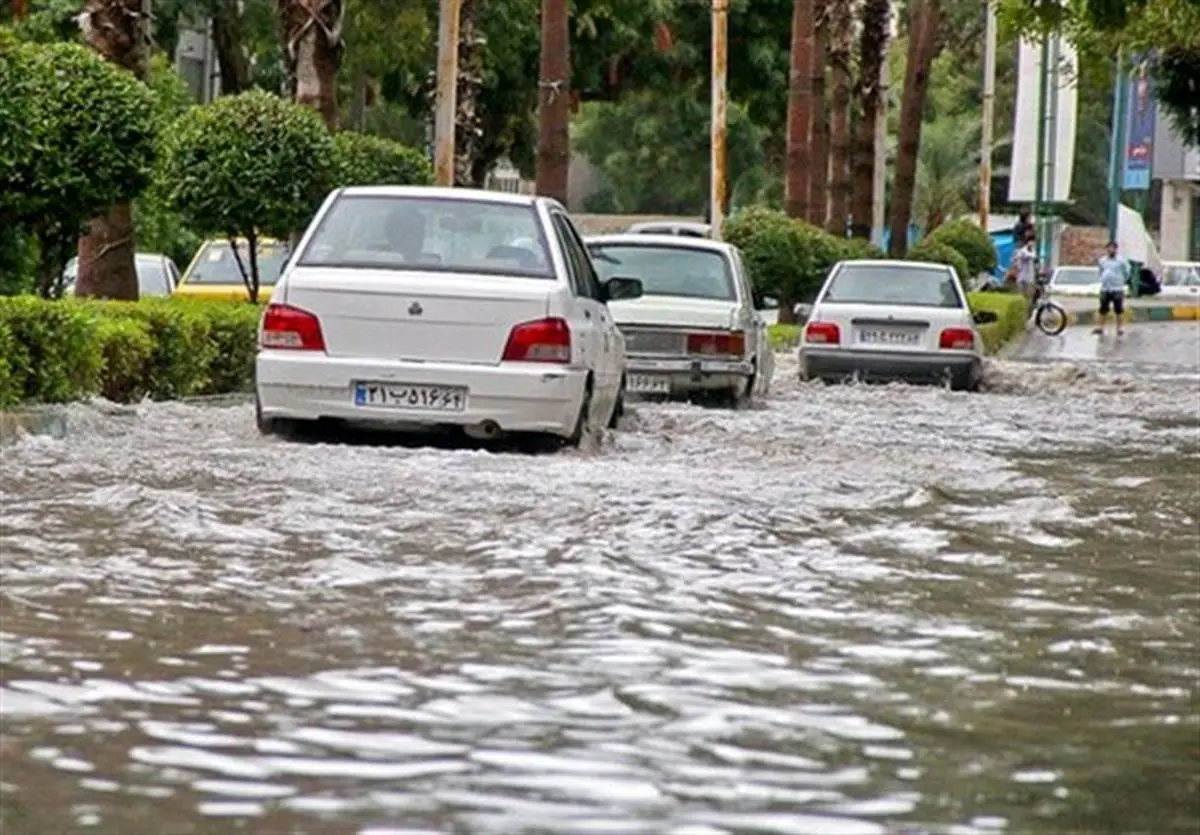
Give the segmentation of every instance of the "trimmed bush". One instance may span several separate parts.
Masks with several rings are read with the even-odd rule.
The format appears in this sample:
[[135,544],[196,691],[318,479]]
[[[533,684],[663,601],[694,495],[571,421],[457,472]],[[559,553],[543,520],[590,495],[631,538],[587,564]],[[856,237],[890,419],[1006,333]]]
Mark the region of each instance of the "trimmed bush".
[[959,219],[942,225],[931,232],[925,239],[931,243],[937,243],[951,247],[963,256],[967,264],[967,272],[959,275],[964,280],[970,280],[983,273],[990,273],[997,267],[997,253],[990,235],[975,223],[966,219]]
[[947,245],[931,241],[927,238],[908,249],[907,260],[914,261],[929,262],[948,265],[954,268],[960,280],[965,283],[969,277],[969,268],[966,260],[958,251]]
[[139,302],[49,301],[28,297],[0,298],[0,407],[32,402],[58,403],[100,396],[118,402],[135,402],[147,398],[163,400],[188,396],[246,391],[251,387],[260,307],[243,303],[147,299]]
[[968,303],[973,312],[987,311],[996,315],[996,321],[976,326],[987,353],[994,353],[1010,341],[1024,332],[1028,309],[1025,299],[1018,294],[987,292],[968,293]]
[[334,136],[334,186],[377,185],[431,185],[434,181],[434,172],[432,166],[424,154],[412,148],[384,138],[355,132],[341,132]]
[[837,239],[840,251],[839,260],[862,260],[883,259],[887,257],[881,249],[870,242],[859,238],[847,238],[843,239]]

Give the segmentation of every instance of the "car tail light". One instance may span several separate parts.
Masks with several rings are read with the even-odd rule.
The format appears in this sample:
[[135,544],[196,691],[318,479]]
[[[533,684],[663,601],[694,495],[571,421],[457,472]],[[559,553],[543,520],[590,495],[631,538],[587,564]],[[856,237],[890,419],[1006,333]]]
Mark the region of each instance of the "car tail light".
[[511,329],[502,357],[503,361],[543,362],[550,363],[569,363],[571,359],[571,336],[568,323],[560,318],[545,318],[516,325]]
[[837,324],[828,322],[809,322],[805,328],[805,342],[812,343],[836,345],[840,344],[840,329]]
[[259,343],[262,348],[316,351],[325,351],[325,344],[320,323],[315,315],[304,310],[283,304],[272,303],[266,307],[260,328]]
[[690,333],[687,337],[687,353],[710,356],[714,355],[743,356],[745,351],[745,334],[739,330],[729,332],[716,332]]
[[965,328],[948,328],[941,331],[939,338],[939,348],[949,350],[972,350],[975,346],[975,335],[972,330]]

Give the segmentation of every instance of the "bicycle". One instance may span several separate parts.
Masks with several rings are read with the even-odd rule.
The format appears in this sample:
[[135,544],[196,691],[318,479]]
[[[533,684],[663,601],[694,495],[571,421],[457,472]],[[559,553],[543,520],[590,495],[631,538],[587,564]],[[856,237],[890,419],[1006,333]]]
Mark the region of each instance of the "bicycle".
[[1047,289],[1049,281],[1048,276],[1043,272],[1039,272],[1035,279],[1033,296],[1030,302],[1031,319],[1038,329],[1047,336],[1057,336],[1065,330],[1068,324],[1068,314],[1064,307],[1050,298]]

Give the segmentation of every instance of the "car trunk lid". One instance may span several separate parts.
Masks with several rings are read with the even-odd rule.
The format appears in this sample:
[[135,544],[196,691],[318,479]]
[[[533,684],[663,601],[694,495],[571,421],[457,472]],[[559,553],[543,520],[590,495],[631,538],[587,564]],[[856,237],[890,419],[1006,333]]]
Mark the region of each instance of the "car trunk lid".
[[926,352],[939,351],[939,337],[943,329],[950,327],[972,328],[969,315],[961,308],[925,307],[906,307],[853,304],[820,304],[813,312],[810,321],[832,322],[838,325],[840,332],[840,348],[863,351]]
[[631,355],[682,355],[687,353],[687,333],[701,331],[729,331],[736,327],[736,307],[733,301],[669,296],[644,296],[638,299],[612,302],[608,305],[615,321],[626,337],[626,352]]

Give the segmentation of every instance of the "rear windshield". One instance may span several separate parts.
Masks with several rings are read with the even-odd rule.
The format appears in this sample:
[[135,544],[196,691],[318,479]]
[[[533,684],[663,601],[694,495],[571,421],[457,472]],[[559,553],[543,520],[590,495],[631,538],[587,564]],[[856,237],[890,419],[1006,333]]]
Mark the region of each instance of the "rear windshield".
[[[135,255],[135,266],[138,282],[140,296],[161,295],[169,295],[172,288],[165,264],[160,258]],[[72,257],[67,263],[63,273],[64,281],[63,285],[64,293],[69,290],[73,290],[77,278],[78,266],[78,257]]]
[[644,295],[686,297],[703,299],[732,300],[736,299],[733,280],[725,257],[717,251],[657,245],[615,244],[590,244],[589,248],[597,274],[601,281],[614,277],[636,278],[642,282]]
[[1099,274],[1097,269],[1093,268],[1073,268],[1071,269],[1059,269],[1053,277],[1053,283],[1060,285],[1087,285],[1099,283]]
[[1200,286],[1200,264],[1174,264],[1164,267],[1162,281],[1163,286]]
[[[203,246],[190,271],[184,279],[188,284],[211,285],[244,285],[244,280],[230,245],[227,241],[210,241]],[[258,266],[261,286],[270,286],[277,283],[288,256],[287,246],[282,243],[260,241],[258,245]],[[246,269],[250,269],[248,245],[244,242],[238,242],[238,252]]]
[[403,196],[341,196],[329,209],[297,262],[303,266],[317,266],[455,272],[520,277],[553,278],[554,274],[541,227],[534,206],[464,199]]
[[846,264],[836,271],[820,301],[827,303],[902,305],[930,307],[959,308],[964,306],[962,297],[948,269],[884,265]]

